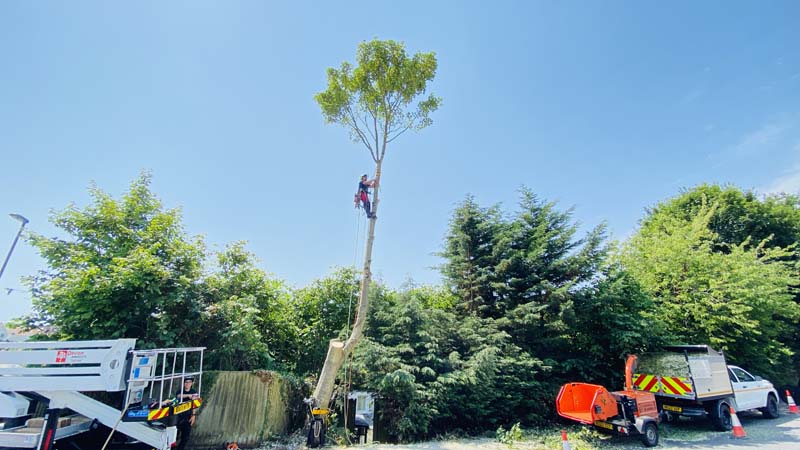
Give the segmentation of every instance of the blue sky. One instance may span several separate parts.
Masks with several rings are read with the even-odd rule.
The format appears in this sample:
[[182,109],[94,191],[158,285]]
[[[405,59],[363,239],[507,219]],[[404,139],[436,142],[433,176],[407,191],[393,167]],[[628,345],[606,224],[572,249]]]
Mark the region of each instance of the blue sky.
[[[575,218],[588,228],[606,220],[613,238],[624,238],[633,231],[645,208],[701,182],[731,183],[763,192],[800,192],[800,3],[793,1],[749,2],[476,2],[249,2],[42,2],[0,1],[0,181],[0,253],[5,256],[19,224],[5,214],[16,211],[30,218],[30,229],[52,236],[58,232],[47,222],[49,210],[87,204],[90,181],[118,197],[143,169],[153,172],[153,189],[168,207],[181,207],[187,233],[204,235],[211,249],[245,239],[266,270],[294,285],[303,285],[361,257],[356,247],[357,217],[351,202],[358,175],[372,170],[367,150],[350,142],[344,129],[324,123],[312,96],[325,87],[325,69],[353,59],[358,42],[375,38],[402,40],[410,51],[436,51],[440,66],[432,90],[445,100],[429,129],[397,139],[386,155],[373,272],[394,288],[410,278],[420,283],[438,283],[437,257],[453,206],[471,192],[483,204],[501,203],[513,210],[518,186],[525,185],[565,208],[575,206]],[[29,245],[16,248],[0,288],[21,288],[18,278],[42,268],[42,262]],[[25,312],[31,304],[27,292],[0,293],[0,321]]]

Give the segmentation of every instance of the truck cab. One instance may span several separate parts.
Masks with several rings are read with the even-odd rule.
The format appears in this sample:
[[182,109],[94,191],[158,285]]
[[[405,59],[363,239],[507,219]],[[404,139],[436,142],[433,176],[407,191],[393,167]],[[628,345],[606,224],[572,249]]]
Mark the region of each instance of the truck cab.
[[728,373],[734,391],[736,402],[739,410],[760,409],[764,415],[770,417],[777,416],[778,398],[778,394],[772,383],[764,379],[759,376],[755,376],[738,366],[728,365]]

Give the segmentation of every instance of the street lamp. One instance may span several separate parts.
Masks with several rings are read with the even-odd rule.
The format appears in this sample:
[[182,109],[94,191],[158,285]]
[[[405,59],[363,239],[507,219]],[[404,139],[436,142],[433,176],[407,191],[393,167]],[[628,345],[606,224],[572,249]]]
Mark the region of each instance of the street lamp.
[[28,219],[21,215],[13,213],[9,215],[14,219],[20,222],[20,227],[15,237],[11,247],[0,270],[0,279],[7,265],[12,253],[25,226],[29,221]]

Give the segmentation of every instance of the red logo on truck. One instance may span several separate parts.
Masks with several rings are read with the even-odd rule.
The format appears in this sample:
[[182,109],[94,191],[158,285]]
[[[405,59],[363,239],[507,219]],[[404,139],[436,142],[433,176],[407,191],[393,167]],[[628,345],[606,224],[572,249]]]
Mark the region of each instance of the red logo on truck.
[[59,350],[56,357],[55,362],[58,363],[64,363],[66,362],[67,354],[68,354],[67,350]]

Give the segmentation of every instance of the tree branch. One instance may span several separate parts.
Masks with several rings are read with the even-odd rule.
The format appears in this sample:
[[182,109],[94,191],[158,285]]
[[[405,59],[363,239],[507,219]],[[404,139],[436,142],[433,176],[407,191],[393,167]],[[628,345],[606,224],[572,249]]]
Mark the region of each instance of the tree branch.
[[358,124],[354,116],[350,107],[347,107],[347,112],[350,117],[352,124],[352,128],[356,133],[368,149],[375,160],[374,150],[373,150],[361,129],[358,126]]
[[[378,132],[377,115],[372,113],[371,111],[369,112],[372,114],[373,120],[374,131],[375,145],[376,153],[378,153],[379,149],[379,139]],[[374,159],[376,163],[380,160],[382,160],[382,156],[379,158],[374,158]]]
[[389,143],[391,142],[408,130],[412,128],[413,123],[408,125],[404,128],[398,133],[389,139],[388,139],[387,143]]
[[[358,116],[363,124],[365,129],[369,132],[370,136],[370,139],[373,134],[374,134],[369,124],[368,125],[366,114],[362,115],[364,116]],[[376,146],[373,150],[372,146],[369,146],[370,150],[371,157],[373,158],[373,161],[377,161],[377,148]],[[365,134],[365,138],[366,140],[366,136]]]
[[386,148],[387,144],[388,132],[389,124],[391,120],[391,115],[387,110],[387,116],[384,122],[383,131],[383,143],[382,148],[380,154],[380,160],[382,161],[385,155]]

